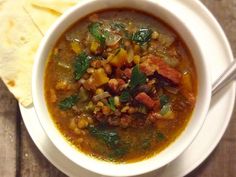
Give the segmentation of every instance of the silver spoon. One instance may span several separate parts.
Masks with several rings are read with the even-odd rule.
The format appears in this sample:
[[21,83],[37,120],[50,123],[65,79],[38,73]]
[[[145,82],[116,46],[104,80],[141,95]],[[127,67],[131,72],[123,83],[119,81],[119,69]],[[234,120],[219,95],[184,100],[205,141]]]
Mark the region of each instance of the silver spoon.
[[231,81],[235,79],[236,73],[236,60],[234,60],[230,65],[221,75],[213,84],[212,89],[212,95],[214,95],[224,87],[230,83]]

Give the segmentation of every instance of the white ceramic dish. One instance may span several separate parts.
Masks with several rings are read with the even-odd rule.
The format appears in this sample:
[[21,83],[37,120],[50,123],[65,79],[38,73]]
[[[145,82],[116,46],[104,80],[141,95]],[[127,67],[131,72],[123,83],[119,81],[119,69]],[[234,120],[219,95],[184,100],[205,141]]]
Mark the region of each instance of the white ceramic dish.
[[[181,17],[176,14],[175,10],[171,10],[166,7],[166,2],[153,0],[131,0],[133,1],[121,0],[114,1],[106,0],[90,0],[88,1],[84,1],[67,11],[50,29],[43,39],[36,56],[33,72],[32,90],[35,109],[42,126],[49,137],[56,147],[66,156],[75,163],[93,172],[105,175],[114,176],[130,176],[143,174],[160,168],[169,163],[179,156],[190,144],[199,131],[203,123],[209,108],[211,96],[211,87],[209,67],[206,64],[207,57],[204,54],[204,46],[199,44],[199,37],[195,34],[196,29],[195,26],[189,25]],[[163,20],[175,29],[181,36],[189,48],[193,57],[198,76],[198,92],[196,105],[191,119],[186,128],[176,140],[164,150],[151,158],[138,162],[126,164],[116,164],[99,160],[86,155],[71,146],[69,142],[64,138],[55,125],[49,114],[44,96],[44,77],[46,62],[52,48],[63,32],[71,26],[75,22],[87,15],[100,10],[114,8],[122,8],[122,7],[138,9],[139,10],[145,11]],[[172,1],[169,2],[171,5]]]
[[[225,92],[224,95],[219,95],[212,100],[212,105],[206,121],[200,133],[189,148],[178,158],[167,166],[161,171],[161,176],[181,176],[185,175],[197,166],[205,159],[218,143],[224,132],[229,122],[232,112],[235,99],[235,83],[232,86],[224,89],[221,93]],[[201,31],[198,31],[201,44],[205,46],[205,55],[209,57],[208,64],[211,68],[214,81],[233,59],[232,53],[229,47],[229,45],[221,29],[209,12],[198,1],[178,0],[172,0],[175,5],[168,8],[178,8],[178,13],[182,14],[183,18],[195,18],[196,22],[187,21],[185,22],[201,24]],[[58,151],[50,141],[40,126],[33,108],[26,109],[21,106],[21,110],[25,124],[28,129],[31,136],[39,148],[51,162],[69,176],[100,176],[75,165],[72,161],[68,160],[65,156]],[[187,16],[180,11],[187,8],[190,11]],[[157,171],[150,174],[147,176],[156,176]],[[207,42],[212,45],[206,45],[206,36],[207,38]],[[204,30],[204,35],[200,32]],[[211,56],[213,52],[215,56]]]

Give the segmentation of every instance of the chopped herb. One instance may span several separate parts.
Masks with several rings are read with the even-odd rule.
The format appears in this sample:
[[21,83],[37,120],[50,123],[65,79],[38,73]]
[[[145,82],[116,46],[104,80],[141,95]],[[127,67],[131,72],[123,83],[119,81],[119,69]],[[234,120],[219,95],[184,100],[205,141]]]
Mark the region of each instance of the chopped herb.
[[70,96],[59,102],[59,108],[63,110],[66,110],[72,108],[76,103],[78,99],[79,98],[75,95],[71,95],[73,96]]
[[120,140],[120,137],[119,137],[117,132],[113,131],[104,130],[100,128],[92,127],[94,126],[89,126],[89,128],[88,129],[90,134],[95,137],[99,139],[105,143],[108,147],[115,148],[118,144]]
[[130,100],[131,96],[129,92],[127,91],[123,91],[120,96],[120,101],[123,102],[128,102]]
[[169,97],[168,96],[163,94],[163,95],[160,96],[160,104],[161,108],[168,103],[169,103]]
[[151,145],[151,140],[147,138],[148,139],[144,139],[144,141],[142,143],[141,148],[145,150],[149,149]]
[[112,23],[111,24],[111,28],[115,30],[121,31],[125,30],[125,25],[123,23],[119,22],[114,22]]
[[167,114],[171,109],[171,105],[170,104],[167,104],[163,105],[163,106],[160,111],[160,114],[163,116]]
[[104,37],[106,38],[111,37],[111,35],[109,31],[107,30],[105,30],[104,33]]
[[113,152],[108,156],[112,159],[110,160],[120,158],[124,156],[128,151],[128,148],[126,147],[119,147],[113,150]]
[[132,40],[133,34],[131,32],[130,34],[128,30],[125,30],[124,33],[125,36],[124,37],[129,40]]
[[90,63],[91,58],[84,52],[83,51],[80,55],[76,56],[75,63],[75,79],[78,80],[81,78],[88,68]]
[[149,41],[150,41],[153,31],[151,29],[147,28],[141,28],[133,34],[132,39],[134,41],[140,44],[143,44]]
[[165,135],[159,131],[157,131],[156,135],[156,139],[158,142],[162,141],[166,139]]
[[129,84],[130,88],[133,89],[137,86],[141,84],[144,84],[146,81],[146,75],[144,73],[140,72],[139,67],[139,65],[136,65],[132,70],[130,83]]
[[97,22],[93,22],[95,23],[91,23],[88,27],[89,31],[96,40],[97,40],[102,44],[104,44],[106,39],[104,35],[104,34],[101,33],[101,29],[100,28],[102,24]]
[[113,111],[115,111],[116,108],[115,107],[114,98],[112,97],[111,96],[108,100],[107,106]]

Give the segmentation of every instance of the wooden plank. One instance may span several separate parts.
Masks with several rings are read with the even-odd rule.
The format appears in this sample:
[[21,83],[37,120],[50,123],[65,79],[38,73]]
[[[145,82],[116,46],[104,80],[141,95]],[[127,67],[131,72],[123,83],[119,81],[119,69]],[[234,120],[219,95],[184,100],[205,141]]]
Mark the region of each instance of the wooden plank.
[[0,81],[0,153],[0,162],[1,160],[0,168],[1,176],[4,177],[12,177],[16,176],[17,166],[17,158],[16,160],[17,154],[18,137],[17,130],[17,103],[13,96],[11,95],[1,80]]
[[201,0],[208,8],[214,15],[217,19],[220,24],[224,30],[230,42],[232,49],[234,53],[234,56],[236,56],[236,27],[236,1],[234,0]]
[[[223,138],[218,146],[215,150],[210,156],[200,167],[195,170],[189,175],[186,177],[199,177],[197,176],[206,177],[234,177],[236,176],[235,171],[236,173],[236,112],[235,110],[230,124]],[[236,111],[236,107],[235,105],[235,109]]]
[[[236,106],[235,106],[233,115],[229,126],[223,138],[215,150],[202,165],[191,173],[187,177],[232,177],[236,176],[235,171],[236,173]],[[221,25],[225,32],[229,40],[235,56],[236,56],[236,27],[236,5],[235,0],[201,0],[211,11],[215,16]]]
[[20,176],[25,177],[64,177],[67,175],[65,175],[52,165],[41,153],[35,145],[31,138],[30,137],[23,123],[21,125],[21,146],[20,167],[21,171],[20,172]]

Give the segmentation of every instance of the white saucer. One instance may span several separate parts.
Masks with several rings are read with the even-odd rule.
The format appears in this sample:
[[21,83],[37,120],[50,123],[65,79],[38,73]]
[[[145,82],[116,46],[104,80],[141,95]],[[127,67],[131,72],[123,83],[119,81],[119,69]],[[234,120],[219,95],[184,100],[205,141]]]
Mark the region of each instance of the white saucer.
[[[142,177],[147,176],[149,177],[159,175],[165,177],[176,177],[183,176],[189,173],[202,163],[214,149],[222,137],[227,127],[234,108],[235,96],[235,83],[233,83],[215,96],[212,100],[211,107],[205,122],[200,132],[193,142],[184,153],[171,163],[160,170],[142,176]],[[204,47],[205,45],[205,54],[209,60],[207,61],[212,73],[212,83],[216,80],[223,71],[233,60],[233,56],[229,46],[229,44],[221,28],[209,11],[204,7],[200,1],[196,0],[166,0],[166,4],[171,9],[177,8],[179,13],[185,21],[191,25],[195,25],[196,27],[195,35],[199,36],[199,40]],[[51,142],[43,130],[37,117],[33,107],[27,108],[20,106],[20,110],[25,124],[28,131],[35,144],[48,160],[60,170],[69,176],[98,177],[102,176],[91,172],[90,172],[76,165],[62,154]],[[188,11],[188,15],[185,14],[186,11]],[[196,19],[193,21],[188,19]]]

